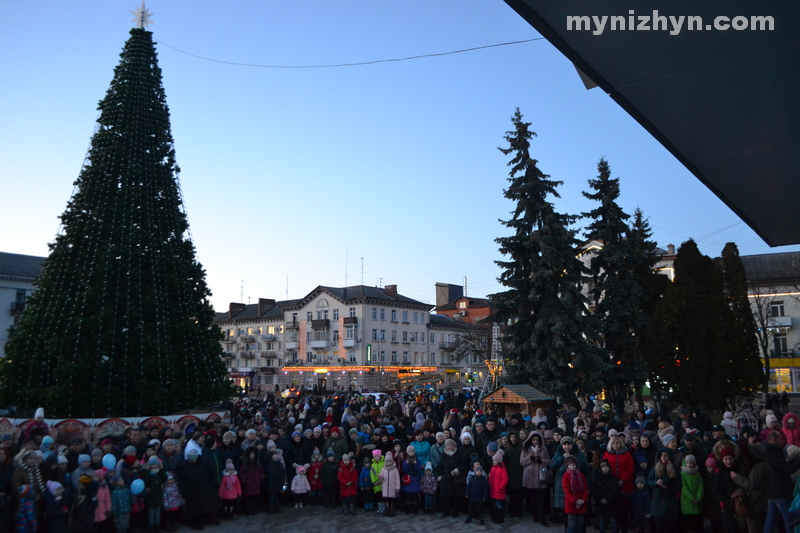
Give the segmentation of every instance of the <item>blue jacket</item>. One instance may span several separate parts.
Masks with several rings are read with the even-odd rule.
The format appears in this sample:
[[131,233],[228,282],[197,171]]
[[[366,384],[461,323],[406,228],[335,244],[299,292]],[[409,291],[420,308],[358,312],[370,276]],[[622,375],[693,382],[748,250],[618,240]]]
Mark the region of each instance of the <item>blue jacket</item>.
[[362,467],[358,480],[358,488],[372,488],[372,483],[370,475],[370,467]]
[[410,444],[415,448],[418,461],[423,467],[430,460],[430,456],[431,444],[424,440],[420,441],[413,440]]
[[423,473],[422,466],[418,460],[410,464],[407,460],[403,462],[402,468],[401,479],[409,475],[410,482],[406,484],[401,484],[401,492],[406,493],[416,494],[420,492],[420,479]]
[[468,476],[466,491],[466,495],[471,503],[476,503],[485,502],[488,498],[488,477],[485,475],[480,476],[476,475]]

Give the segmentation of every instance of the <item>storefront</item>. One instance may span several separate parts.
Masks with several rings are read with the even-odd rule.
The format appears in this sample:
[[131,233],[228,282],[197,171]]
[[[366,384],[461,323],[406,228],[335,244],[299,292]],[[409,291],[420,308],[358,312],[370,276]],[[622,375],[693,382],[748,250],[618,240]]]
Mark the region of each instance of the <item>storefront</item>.
[[437,367],[411,367],[385,366],[332,366],[328,367],[297,366],[293,367],[283,367],[283,384],[301,388],[308,391],[316,389],[320,391],[339,391],[351,389],[382,390],[394,390],[398,384],[399,376],[408,375],[412,371],[422,373],[437,372]]
[[781,392],[786,391],[787,393],[800,392],[800,358],[774,358],[770,359],[770,367],[768,385],[768,390]]

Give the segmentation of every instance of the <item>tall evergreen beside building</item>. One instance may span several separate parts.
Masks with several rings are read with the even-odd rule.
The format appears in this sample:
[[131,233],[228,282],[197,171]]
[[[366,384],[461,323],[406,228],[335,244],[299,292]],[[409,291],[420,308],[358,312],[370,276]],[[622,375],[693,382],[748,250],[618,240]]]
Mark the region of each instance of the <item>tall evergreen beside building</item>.
[[557,188],[562,182],[553,180],[538,168],[538,161],[530,156],[530,140],[535,134],[518,110],[512,118],[514,129],[506,134],[507,148],[500,148],[502,154],[511,155],[509,184],[504,195],[516,204],[510,219],[501,223],[513,233],[496,239],[505,258],[497,263],[503,269],[498,281],[509,289],[491,296],[496,310],[488,320],[505,324],[504,335],[507,349],[504,353],[509,379],[518,382],[529,382],[547,393],[568,397],[578,392],[597,393],[603,386],[602,377],[607,368],[594,341],[596,336],[581,288],[584,279],[583,264],[576,257],[578,241],[571,226],[575,217],[558,213],[548,198],[558,197]]
[[225,397],[228,388],[217,328],[214,324],[203,268],[197,261],[182,200],[166,98],[151,32],[135,27],[126,43],[108,92],[99,105],[100,115],[86,160],[75,185],[74,193],[61,217],[61,227],[21,320],[6,345],[6,358],[0,367],[3,399],[24,411],[44,404],[49,416],[89,417],[167,414],[208,405]]

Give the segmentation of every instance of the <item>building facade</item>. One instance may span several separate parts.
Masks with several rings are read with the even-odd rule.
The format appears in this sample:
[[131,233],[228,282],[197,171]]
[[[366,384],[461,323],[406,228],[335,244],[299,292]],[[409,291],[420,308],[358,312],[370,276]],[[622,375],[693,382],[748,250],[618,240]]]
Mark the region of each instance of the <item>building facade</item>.
[[41,271],[41,265],[45,258],[41,257],[0,252],[0,357],[4,357],[4,347],[7,340],[9,330],[18,320],[25,308],[26,299],[34,290],[34,281]]

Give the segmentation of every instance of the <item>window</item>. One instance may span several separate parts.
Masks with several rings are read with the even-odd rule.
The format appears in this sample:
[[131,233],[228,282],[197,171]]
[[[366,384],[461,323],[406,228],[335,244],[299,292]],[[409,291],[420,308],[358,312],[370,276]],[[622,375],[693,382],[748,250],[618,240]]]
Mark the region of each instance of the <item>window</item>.
[[418,312],[413,312],[413,321],[415,324],[418,323]]
[[339,309],[337,308],[338,309],[333,309],[333,318],[334,320],[338,320],[339,318]]
[[411,341],[416,343],[417,341],[417,332],[411,332]]
[[263,327],[258,327],[257,329],[257,333],[260,335],[263,334]]
[[397,351],[392,351],[391,354],[391,362],[393,363],[397,363]]
[[356,351],[354,350],[349,350],[348,352],[348,356],[349,362],[353,363],[356,362]]
[[431,364],[435,364],[436,362],[436,356],[435,352],[431,352],[430,357],[430,362]]
[[357,326],[353,325],[346,325],[345,328],[345,338],[348,339],[355,339],[357,336]]
[[403,331],[402,334],[402,341],[404,342],[408,342],[408,333],[407,331]]
[[234,330],[232,329],[228,329],[227,331],[228,337],[234,337]]
[[381,321],[385,321],[385,308],[381,308],[380,311],[380,319]]
[[372,310],[372,320],[377,321],[378,317],[377,307],[373,307]]
[[356,307],[350,307],[349,310],[349,317],[356,317]]
[[462,301],[458,303],[458,308],[461,309],[466,309],[467,307],[467,303],[466,301]]
[[306,360],[307,362],[312,361],[314,357],[314,353],[312,352],[306,352]]
[[770,305],[770,316],[775,317],[781,317],[785,316],[784,304],[783,301],[773,301]]
[[334,330],[333,333],[333,342],[338,342],[339,338],[339,332],[338,330]]
[[420,342],[423,343],[425,342],[425,332],[420,332]]
[[385,351],[381,351],[380,354],[380,362],[385,362]]
[[409,362],[409,353],[408,351],[404,351],[403,354],[403,362],[404,364],[408,364]]
[[275,334],[275,326],[271,326],[267,327],[267,333],[270,334]]
[[773,333],[773,340],[775,352],[775,357],[786,357],[791,356],[791,352],[788,348],[787,337],[785,333]]
[[425,313],[420,313],[420,322],[423,326],[424,325],[426,324]]
[[396,330],[392,330],[391,335],[391,342],[396,343],[397,343],[397,332]]
[[245,330],[241,328],[238,330],[238,334],[240,335],[244,335],[245,334]]
[[397,311],[393,309],[391,311],[391,321],[393,322],[397,322]]
[[328,310],[326,309],[322,309],[324,310],[318,310],[317,313],[317,319],[328,319]]
[[382,329],[381,328],[380,333],[379,340],[384,341],[386,340],[386,330]]
[[373,329],[372,332],[372,340],[376,341],[377,339],[378,341],[378,331],[377,329]]
[[262,378],[265,385],[271,385],[273,384],[274,376],[265,376]]
[[435,333],[431,332],[429,336],[429,341],[431,344],[435,344]]
[[402,318],[404,323],[409,323],[408,315],[408,311],[405,311],[405,309],[402,313]]
[[311,311],[307,312],[307,322],[311,322],[313,319],[313,315]]
[[253,329],[254,328],[250,327],[248,328],[247,329],[247,335],[252,335],[253,333]]
[[264,366],[271,367],[273,366],[273,359],[266,359],[266,365]]

